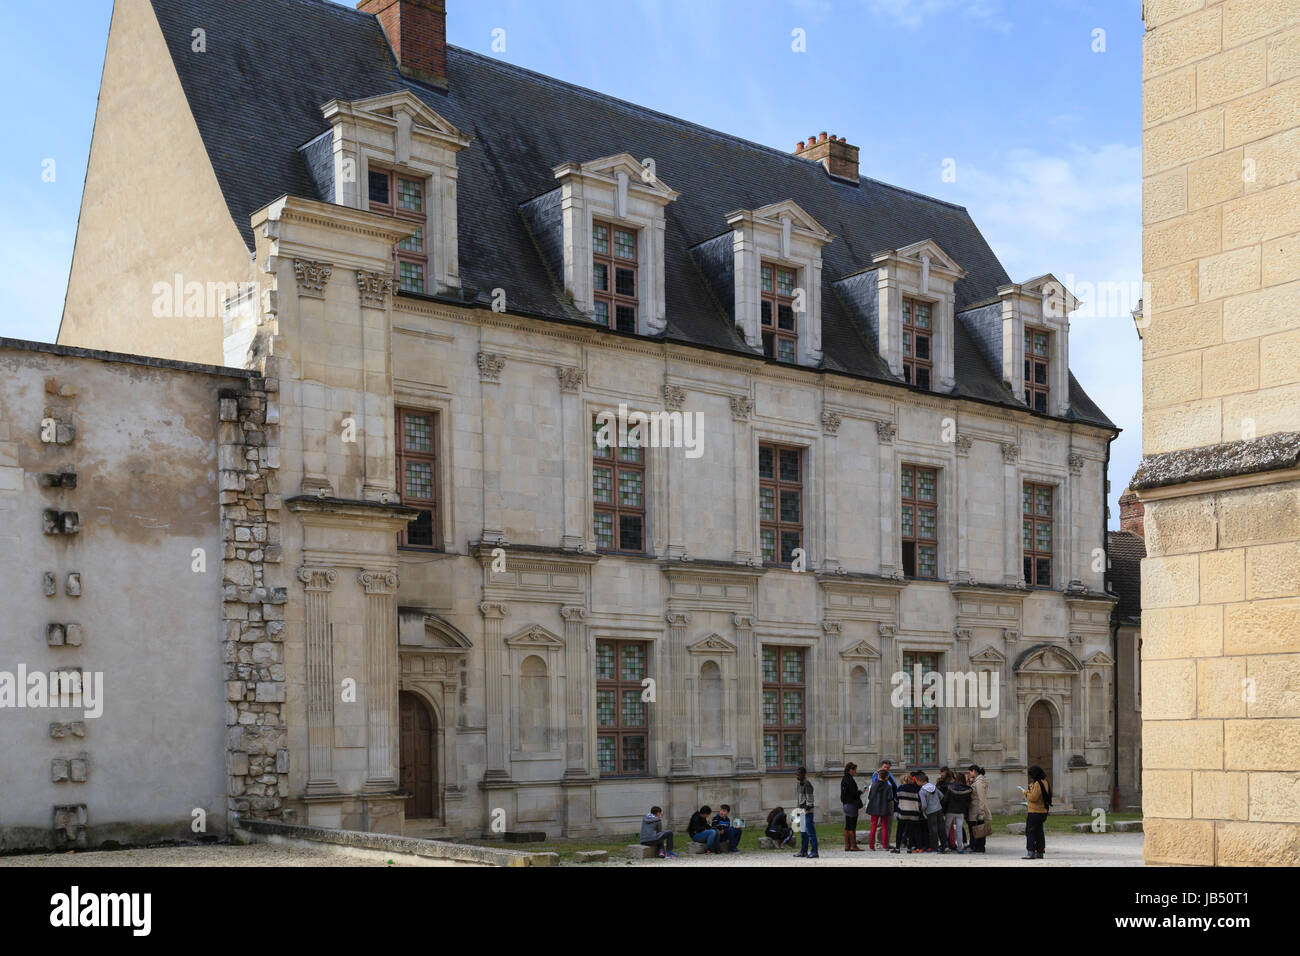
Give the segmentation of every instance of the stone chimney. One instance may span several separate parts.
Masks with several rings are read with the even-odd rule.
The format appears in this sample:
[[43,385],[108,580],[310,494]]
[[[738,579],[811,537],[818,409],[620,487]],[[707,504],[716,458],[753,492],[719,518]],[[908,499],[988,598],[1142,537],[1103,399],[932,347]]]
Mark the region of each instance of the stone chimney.
[[859,183],[859,148],[848,144],[844,137],[829,136],[824,130],[819,136],[810,136],[806,142],[802,141],[798,142],[794,151],[794,155],[823,165],[831,176],[855,184]]
[[376,16],[384,32],[402,73],[410,78],[445,87],[447,82],[446,57],[446,0],[360,0],[356,9]]
[[1119,499],[1120,517],[1120,531],[1133,533],[1144,538],[1144,506],[1131,489],[1126,489]]

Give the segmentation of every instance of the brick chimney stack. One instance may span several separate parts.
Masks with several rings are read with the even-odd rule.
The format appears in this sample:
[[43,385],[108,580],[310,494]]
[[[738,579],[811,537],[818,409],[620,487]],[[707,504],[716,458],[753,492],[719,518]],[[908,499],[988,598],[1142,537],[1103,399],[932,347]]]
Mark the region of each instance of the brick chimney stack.
[[446,0],[360,0],[356,9],[376,16],[384,32],[402,73],[410,78],[445,87],[447,82],[446,55]]
[[856,185],[859,181],[859,147],[849,145],[844,137],[829,136],[824,130],[819,136],[810,136],[806,142],[798,141],[793,155],[815,162],[821,163],[830,175]]
[[1119,499],[1120,517],[1120,531],[1133,533],[1144,538],[1144,506],[1131,489],[1126,489]]

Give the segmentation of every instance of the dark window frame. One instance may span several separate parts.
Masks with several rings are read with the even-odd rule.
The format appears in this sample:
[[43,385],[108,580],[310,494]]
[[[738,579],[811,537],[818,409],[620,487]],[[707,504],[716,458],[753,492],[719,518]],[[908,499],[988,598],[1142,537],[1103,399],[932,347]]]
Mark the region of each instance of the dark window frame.
[[[777,361],[793,364],[798,363],[798,315],[794,307],[794,292],[798,289],[799,268],[763,259],[760,263],[760,328],[764,355]],[[790,295],[781,291],[780,272],[790,273]],[[781,327],[781,310],[784,306],[789,309],[791,328],[787,329]],[[791,357],[787,359],[779,356],[780,346],[784,341],[791,344]],[[764,305],[767,309],[764,315]]]
[[[928,391],[933,389],[934,343],[934,302],[904,296],[902,310],[902,324],[903,370],[905,382]],[[926,309],[930,324],[927,329],[917,325],[918,311],[922,306]],[[918,346],[923,339],[928,358],[920,358]],[[921,384],[920,378],[926,380]]]
[[[595,642],[598,655],[601,645],[613,646],[614,650],[614,678],[603,678],[596,672],[596,696],[593,700],[593,708],[601,691],[613,691],[616,719],[613,725],[600,725],[598,709],[593,710],[592,719],[596,725],[597,737],[596,767],[600,778],[621,777],[643,777],[650,774],[651,730],[650,709],[642,702],[643,725],[624,724],[623,695],[625,691],[635,691],[639,700],[643,689],[642,680],[648,675],[653,647],[650,642],[599,639]],[[622,679],[623,649],[634,644],[642,650],[645,667],[642,676],[632,680]],[[644,767],[633,770],[626,769],[624,739],[638,736],[644,739]],[[599,740],[603,737],[615,739],[616,771],[601,771],[599,764]]]
[[[901,559],[905,578],[921,580],[939,580],[939,537],[940,469],[933,466],[904,463],[900,468],[899,478],[900,508]],[[920,551],[922,547],[933,547],[935,571],[930,575],[920,573]],[[920,498],[920,476],[922,472],[932,473],[934,478],[934,497],[932,501]],[[934,538],[924,537],[920,534],[921,524],[920,515],[923,509],[934,513]],[[904,512],[909,506],[912,510],[912,535],[907,534]],[[904,477],[906,470],[912,473],[912,495],[907,496]],[[909,561],[909,543],[912,547]]]
[[[912,703],[916,690],[913,682],[909,687],[909,693],[904,702],[901,715],[903,736],[900,751],[906,766],[915,767],[927,766],[927,762],[922,759],[921,738],[923,734],[933,734],[935,754],[934,764],[938,762],[940,740],[939,707],[917,707]],[[940,672],[940,653],[927,651],[904,651],[902,655],[903,671],[911,682],[915,681],[915,664],[920,663],[923,676],[927,671]],[[923,719],[926,711],[933,711],[933,721]],[[913,748],[910,754],[907,746],[909,735],[913,740]]]
[[[441,520],[440,417],[438,412],[427,409],[399,406],[395,410],[396,434],[396,482],[399,501],[405,506],[424,512],[428,512],[433,541],[428,544],[410,543],[411,527],[421,519],[415,519],[398,533],[398,546],[405,549],[435,552],[443,551]],[[429,463],[431,475],[431,498],[415,498],[407,494],[406,464],[408,460]],[[407,448],[405,424],[408,416],[428,417],[430,429],[430,452],[414,451]]]
[[[806,495],[804,488],[805,465],[805,447],[766,441],[759,441],[758,489],[759,527],[759,549],[764,565],[774,567],[789,567],[794,561],[784,560],[783,533],[794,532],[798,537],[798,543],[793,547],[805,549],[804,536]],[[793,452],[797,456],[799,476],[795,481],[781,479],[781,452]],[[783,519],[781,510],[782,492],[793,492],[797,494],[799,517],[797,522]],[[766,487],[772,490],[773,514],[772,519],[764,519],[762,511],[763,492]],[[774,560],[769,560],[763,553],[763,533],[766,529],[773,532]],[[762,457],[764,449],[770,449],[772,453],[772,478],[762,477]]]
[[[422,294],[429,294],[429,263],[428,192],[425,178],[417,174],[413,175],[385,167],[369,167],[368,176],[383,175],[387,177],[387,193],[390,200],[386,203],[371,198],[370,181],[367,177],[367,201],[369,210],[419,224],[421,228],[420,250],[403,249],[400,242],[393,246],[394,276],[400,290]],[[421,210],[417,211],[402,208],[398,200],[398,186],[403,181],[415,184],[419,190]],[[404,288],[401,272],[402,263],[419,266],[421,270],[420,289]]]
[[[1026,325],[1024,338],[1025,344],[1025,370],[1024,393],[1025,403],[1031,410],[1047,414],[1050,408],[1050,380],[1052,333],[1048,330]],[[1044,352],[1040,355],[1034,349],[1034,335],[1041,335],[1044,340]],[[1038,381],[1038,369],[1042,368],[1042,382]]]
[[[639,297],[639,261],[641,237],[639,228],[601,219],[594,219],[592,223],[592,277],[593,311],[596,303],[604,303],[608,310],[606,321],[601,323],[598,316],[596,321],[616,330],[634,333],[638,331],[640,310]],[[631,259],[616,255],[616,234],[619,230],[632,236],[633,243]],[[618,293],[618,273],[619,269],[630,271],[633,295]],[[596,251],[596,230],[599,226],[607,229],[607,253],[603,254]],[[598,265],[606,268],[606,289],[597,289],[596,277]],[[619,320],[619,308],[631,309],[630,323]]]
[[[593,419],[592,458],[592,511],[594,536],[596,515],[610,514],[613,537],[613,547],[603,546],[597,541],[597,550],[606,553],[644,555],[648,553],[647,521],[648,478],[646,447],[625,447],[614,444],[604,448],[597,446],[596,434],[599,427]],[[626,473],[640,474],[641,502],[639,506],[623,504],[620,499],[621,476]],[[639,547],[624,547],[622,524],[622,517],[640,517],[641,541]],[[595,486],[597,468],[608,468],[610,472],[610,502],[597,502]],[[628,459],[624,455],[635,452],[636,460]],[[611,422],[610,431],[615,432],[616,424]]]
[[[807,749],[808,737],[808,648],[774,644],[763,644],[760,653],[760,669],[764,666],[763,654],[769,650],[776,651],[776,681],[768,681],[766,672],[762,673],[760,704],[761,711],[765,770],[769,772],[793,772],[800,766],[806,766],[809,757]],[[787,723],[784,704],[786,691],[797,692],[801,695],[800,710],[802,721]],[[797,682],[785,680],[784,657],[787,652],[797,653],[800,658],[800,672],[803,679]],[[799,736],[801,757],[797,762],[787,764],[785,760],[786,750],[786,737]],[[767,721],[763,697],[769,692],[776,693],[777,723],[772,724]],[[766,741],[768,734],[775,734],[777,738],[777,760],[775,764],[768,763]]]
[[[1025,481],[1022,486],[1022,551],[1024,580],[1028,586],[1038,588],[1051,588],[1054,574],[1055,520],[1055,486],[1035,482]],[[1043,551],[1037,548],[1038,525],[1048,525],[1049,550]],[[1047,491],[1048,513],[1044,516],[1037,513],[1039,491]],[[1047,561],[1047,580],[1044,584],[1040,579],[1040,561]],[[1026,492],[1028,499],[1026,511]]]

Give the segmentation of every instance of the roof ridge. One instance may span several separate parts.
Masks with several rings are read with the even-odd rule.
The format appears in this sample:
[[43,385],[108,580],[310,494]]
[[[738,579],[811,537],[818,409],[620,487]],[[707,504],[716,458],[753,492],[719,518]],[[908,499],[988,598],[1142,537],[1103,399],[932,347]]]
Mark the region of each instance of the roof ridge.
[[[568,81],[469,49],[448,43],[448,50],[463,54],[492,66],[539,79],[555,85],[609,102],[698,131],[769,153],[776,157],[803,163],[809,162],[783,150],[736,135],[722,131],[606,93]],[[961,211],[970,214],[965,206],[859,174],[859,180]],[[315,2],[331,2],[331,0],[315,0]]]

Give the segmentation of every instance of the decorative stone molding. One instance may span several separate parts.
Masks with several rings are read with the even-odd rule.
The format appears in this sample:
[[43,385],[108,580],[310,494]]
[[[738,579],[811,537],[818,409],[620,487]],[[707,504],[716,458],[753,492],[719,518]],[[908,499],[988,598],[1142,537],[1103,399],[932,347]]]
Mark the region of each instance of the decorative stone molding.
[[733,626],[739,630],[749,630],[753,628],[753,618],[750,616],[737,614],[733,614],[732,618]]
[[538,623],[527,627],[507,637],[505,641],[507,645],[518,647],[545,647],[560,648],[564,646],[564,640]]
[[679,410],[683,407],[686,396],[686,390],[678,386],[670,384],[665,384],[662,391],[665,408],[669,410]]
[[822,620],[821,627],[824,633],[829,635],[842,633],[842,623],[838,621]]
[[387,296],[392,294],[395,289],[395,279],[391,274],[370,272],[358,269],[356,275],[362,305],[369,303],[383,306]]
[[821,418],[822,428],[824,433],[830,436],[836,436],[842,423],[842,419],[840,415],[832,411],[824,411]]
[[566,622],[571,621],[585,621],[589,615],[588,611],[585,607],[579,606],[565,606],[560,609],[560,615]]
[[1018,444],[1014,443],[1003,443],[1001,446],[1002,456],[1005,463],[1014,463],[1018,461],[1020,449]]
[[840,652],[840,658],[847,660],[860,660],[873,661],[881,659],[878,651],[865,640],[861,640],[849,648]]
[[492,619],[500,619],[508,616],[509,611],[506,604],[497,602],[482,602],[478,605],[478,609],[485,618]]
[[688,626],[691,620],[691,614],[683,612],[666,612],[665,619],[670,626],[678,628]]
[[973,441],[968,435],[958,434],[955,440],[956,450],[959,456],[967,456],[972,448]]
[[881,637],[886,638],[892,638],[896,636],[896,629],[894,625],[881,622],[878,625],[878,632]]
[[573,367],[562,367],[557,367],[561,390],[568,392],[577,392],[585,382],[585,369]]
[[1019,639],[1019,632],[1013,629],[1003,629],[1002,634],[1004,641],[1009,644],[1017,643]]
[[304,585],[307,591],[330,591],[337,580],[337,571],[332,568],[327,568],[303,566],[298,571],[298,578]]
[[888,444],[893,442],[897,434],[897,427],[894,423],[877,421],[876,425],[878,440],[882,443]]
[[964,642],[969,642],[972,636],[972,632],[970,628],[954,628],[953,633],[955,639]]
[[1085,459],[1082,455],[1075,453],[1070,453],[1068,460],[1068,466],[1071,474],[1076,476],[1081,474],[1085,463]]
[[726,654],[734,654],[737,650],[737,646],[716,633],[711,633],[688,647],[687,652],[691,654],[703,655]]
[[742,396],[731,396],[730,403],[733,420],[740,422],[748,422],[754,411],[754,403],[752,399]]
[[481,381],[486,382],[498,382],[505,365],[505,359],[500,355],[492,353],[480,352],[476,355]]
[[1069,633],[1069,642],[1073,645],[1082,645],[1084,641],[1083,635],[1078,633]]
[[379,571],[361,570],[357,576],[357,581],[364,587],[366,595],[374,595],[391,594],[395,592],[399,583],[399,578],[397,572],[391,570]]
[[331,263],[295,258],[293,261],[299,296],[323,299],[325,295],[325,288],[331,276],[333,267]]

